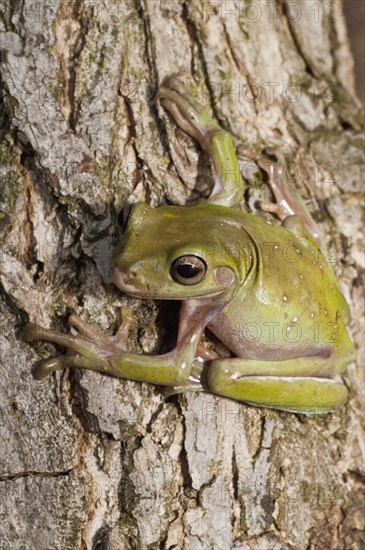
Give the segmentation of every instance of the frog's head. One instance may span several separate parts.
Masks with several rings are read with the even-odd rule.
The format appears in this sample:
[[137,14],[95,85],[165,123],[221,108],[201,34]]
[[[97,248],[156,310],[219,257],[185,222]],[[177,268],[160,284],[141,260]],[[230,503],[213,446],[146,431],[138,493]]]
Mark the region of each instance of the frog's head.
[[138,203],[124,209],[121,222],[123,234],[121,241],[115,252],[113,266],[113,281],[126,294],[138,297],[179,300],[188,298],[211,297],[233,292],[237,287],[239,278],[237,262],[223,247],[225,233],[221,230],[227,208],[206,204],[189,207],[167,206],[154,209],[143,203]]

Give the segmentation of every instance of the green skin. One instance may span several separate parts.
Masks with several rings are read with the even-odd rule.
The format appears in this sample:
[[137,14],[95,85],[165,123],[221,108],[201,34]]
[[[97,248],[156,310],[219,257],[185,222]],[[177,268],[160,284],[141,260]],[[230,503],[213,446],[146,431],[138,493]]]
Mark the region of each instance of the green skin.
[[[210,197],[204,203],[190,207],[166,206],[154,209],[143,203],[135,204],[125,225],[122,241],[114,254],[113,281],[122,291],[131,296],[182,301],[177,344],[173,351],[159,356],[140,355],[128,351],[125,322],[115,338],[108,337],[73,314],[68,321],[80,333],[76,336],[63,334],[31,324],[26,327],[26,340],[47,340],[68,348],[73,353],[39,362],[34,373],[38,379],[65,367],[87,368],[120,377],[169,387],[169,393],[206,390],[257,406],[304,413],[328,413],[346,402],[348,392],[338,375],[354,358],[354,348],[345,327],[349,319],[348,307],[338,287],[335,277],[306,226],[311,230],[315,223],[304,213],[304,221],[296,215],[288,216],[279,227],[264,219],[233,209],[242,198],[244,189],[231,137],[206,112],[176,77],[169,77],[159,89],[158,98],[182,129],[197,140],[213,161],[216,183]],[[177,279],[172,266],[175,260],[185,256],[198,258],[201,280]],[[236,357],[221,358],[204,350],[199,342],[206,326]],[[280,188],[288,207],[288,191]],[[293,205],[292,212],[302,211]]]

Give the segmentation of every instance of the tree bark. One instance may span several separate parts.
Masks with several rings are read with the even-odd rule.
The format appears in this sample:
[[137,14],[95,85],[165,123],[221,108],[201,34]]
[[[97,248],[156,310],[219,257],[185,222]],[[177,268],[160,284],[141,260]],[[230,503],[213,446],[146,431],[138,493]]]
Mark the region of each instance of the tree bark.
[[[136,352],[160,353],[173,345],[177,307],[124,297],[110,282],[110,263],[113,247],[118,238],[116,215],[124,203],[144,200],[151,205],[193,203],[206,194],[212,179],[204,156],[190,138],[183,134],[153,99],[162,78],[178,71],[233,137],[238,150],[276,148],[285,155],[285,168],[332,246],[334,267],[352,310],[351,331],[359,349],[359,365],[363,364],[362,252],[361,247],[362,146],[360,106],[354,94],[352,64],[340,2],[276,1],[124,0],[64,1],[5,0],[1,35],[3,67],[1,241],[1,406],[0,549],[187,549],[360,549],[363,527],[363,373],[350,365],[344,379],[350,390],[349,404],[332,415],[307,416],[256,408],[204,393],[190,393],[166,399],[159,388],[89,372],[64,371],[38,383],[30,373],[35,360],[57,354],[52,345],[24,343],[21,330],[27,320],[66,331],[66,316],[73,310],[112,335],[120,321],[120,305],[128,304],[133,309],[137,326],[132,343]],[[246,197],[248,208],[256,214],[257,198],[271,197],[265,178],[253,177],[252,165],[242,163],[243,175],[252,183]]]

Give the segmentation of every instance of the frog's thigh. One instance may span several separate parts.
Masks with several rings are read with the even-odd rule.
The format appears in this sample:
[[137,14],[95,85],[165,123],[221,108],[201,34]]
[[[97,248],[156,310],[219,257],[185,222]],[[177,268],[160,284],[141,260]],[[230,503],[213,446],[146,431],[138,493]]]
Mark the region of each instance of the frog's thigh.
[[213,392],[231,398],[260,406],[296,412],[309,413],[322,413],[329,412],[342,405],[346,402],[348,393],[345,386],[329,378],[320,378],[306,372],[305,366],[309,372],[313,370],[309,362],[313,361],[325,363],[329,359],[308,357],[297,359],[273,362],[239,359],[226,359],[214,361],[209,368],[208,383]]

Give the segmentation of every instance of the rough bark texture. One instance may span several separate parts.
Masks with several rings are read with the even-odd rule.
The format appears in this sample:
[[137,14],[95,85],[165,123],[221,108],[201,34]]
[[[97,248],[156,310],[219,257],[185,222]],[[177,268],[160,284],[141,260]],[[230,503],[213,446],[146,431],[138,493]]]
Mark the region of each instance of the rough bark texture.
[[[165,399],[159,388],[87,372],[61,372],[40,383],[32,378],[31,367],[37,359],[57,353],[50,344],[27,345],[22,339],[22,328],[27,319],[66,330],[65,318],[73,309],[111,334],[120,323],[119,305],[127,303],[134,309],[138,329],[132,342],[136,351],[159,353],[173,344],[175,307],[126,298],[110,282],[110,254],[117,239],[116,214],[127,201],[146,200],[150,205],[192,203],[205,193],[211,180],[205,157],[152,100],[163,77],[179,70],[220,122],[232,133],[236,145],[261,151],[270,146],[284,152],[294,182],[335,250],[334,266],[352,309],[352,333],[359,348],[359,365],[363,365],[361,214],[362,139],[358,100],[354,97],[352,71],[341,7],[338,2],[281,1],[261,2],[248,0],[204,3],[200,0],[64,1],[5,0],[1,36],[3,67],[1,241],[1,411],[0,549],[183,549],[187,550],[360,548],[364,525],[362,487],[363,372],[351,366],[344,378],[352,396],[347,406],[334,414],[314,417],[257,409],[207,394],[188,394]],[[264,178],[250,177],[251,169],[244,172],[253,185],[246,195],[248,207],[256,212],[256,197],[271,197]]]

